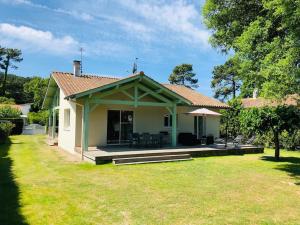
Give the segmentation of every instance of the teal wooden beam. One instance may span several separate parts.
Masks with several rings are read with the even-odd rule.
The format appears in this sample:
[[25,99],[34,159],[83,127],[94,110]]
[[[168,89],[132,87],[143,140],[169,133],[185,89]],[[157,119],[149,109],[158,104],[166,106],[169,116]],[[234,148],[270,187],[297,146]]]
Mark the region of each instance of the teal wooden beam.
[[150,89],[142,85],[137,86],[142,90],[148,93],[154,97],[164,102],[171,103],[171,101],[160,94],[159,94],[154,91],[153,91]]
[[172,146],[175,147],[176,147],[177,143],[177,106],[175,103],[172,108]]
[[125,84],[135,80],[139,79],[140,76],[138,75],[134,76],[132,76],[115,82],[108,84],[102,86],[98,88],[96,88],[89,90],[76,94],[68,96],[66,97],[69,98],[78,98],[91,94],[99,92],[116,87],[119,85]]
[[[135,106],[135,101],[122,100],[118,100],[100,99],[94,99],[90,100],[90,103],[103,104],[107,104],[107,105],[111,104],[116,105],[114,104],[125,105]],[[139,101],[137,102],[138,106],[151,106],[170,107],[173,105],[169,103],[153,102],[147,102]]]
[[83,147],[82,145],[83,150],[82,148],[83,151],[88,151],[89,141],[89,118],[90,108],[89,99],[85,99],[83,110],[83,121],[82,138],[83,138],[82,141]]
[[172,109],[170,107],[166,107],[166,108],[169,112],[171,116],[173,113]]
[[96,96],[94,95],[95,96],[91,98],[91,100],[96,99],[98,99],[106,97],[110,95],[115,94],[121,91],[130,89],[131,88],[135,86],[135,84],[130,84],[117,88],[104,92]]
[[134,87],[134,107],[137,107],[138,105],[138,88],[136,84]]
[[125,90],[122,90],[121,92],[128,97],[133,100],[134,100],[134,96],[133,96]]
[[145,93],[139,96],[138,99],[141,99],[146,96],[150,94],[147,92],[145,92]]
[[147,76],[144,76],[143,80],[147,81],[160,88],[166,93],[177,99],[178,99],[187,104],[190,105],[192,104],[192,102],[182,96],[171,90],[167,88],[161,84],[151,78]]

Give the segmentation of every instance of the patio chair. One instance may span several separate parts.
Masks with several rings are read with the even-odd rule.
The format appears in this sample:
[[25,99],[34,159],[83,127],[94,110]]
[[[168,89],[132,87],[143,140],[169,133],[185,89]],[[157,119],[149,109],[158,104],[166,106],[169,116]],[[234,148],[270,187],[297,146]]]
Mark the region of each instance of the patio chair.
[[236,146],[241,145],[242,144],[243,136],[242,135],[238,135],[235,139],[234,137],[233,144]]
[[130,141],[130,147],[138,147],[140,143],[140,137],[138,133],[133,133],[129,138],[131,139],[129,139]]
[[145,147],[149,147],[151,143],[151,141],[150,134],[148,133],[142,133],[141,137],[140,138],[140,146]]
[[253,144],[256,138],[256,136],[254,135],[249,138],[251,139],[248,139],[245,143],[249,145]]
[[158,134],[152,134],[151,137],[151,145],[154,147],[160,147],[160,135]]

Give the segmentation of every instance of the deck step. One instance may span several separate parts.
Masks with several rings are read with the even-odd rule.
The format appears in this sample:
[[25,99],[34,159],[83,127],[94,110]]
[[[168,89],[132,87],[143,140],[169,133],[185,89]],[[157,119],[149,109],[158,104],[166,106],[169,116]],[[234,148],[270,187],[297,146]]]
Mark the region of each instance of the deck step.
[[174,155],[167,155],[149,156],[137,157],[119,158],[113,158],[113,160],[112,160],[115,165],[121,165],[138,164],[151,163],[166,162],[179,161],[183,161],[192,160],[192,159],[190,154],[178,154]]

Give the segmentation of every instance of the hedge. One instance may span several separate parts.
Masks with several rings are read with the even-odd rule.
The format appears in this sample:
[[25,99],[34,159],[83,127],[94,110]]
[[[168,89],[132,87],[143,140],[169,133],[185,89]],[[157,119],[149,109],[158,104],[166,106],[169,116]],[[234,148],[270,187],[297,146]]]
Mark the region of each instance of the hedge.
[[0,143],[5,143],[5,142],[10,134],[11,134],[13,127],[14,129],[14,124],[13,124],[10,122],[0,122]]
[[14,126],[11,132],[11,135],[18,135],[22,134],[23,130],[23,127],[24,123],[22,118],[12,118],[10,119],[0,119],[0,122],[11,122]]

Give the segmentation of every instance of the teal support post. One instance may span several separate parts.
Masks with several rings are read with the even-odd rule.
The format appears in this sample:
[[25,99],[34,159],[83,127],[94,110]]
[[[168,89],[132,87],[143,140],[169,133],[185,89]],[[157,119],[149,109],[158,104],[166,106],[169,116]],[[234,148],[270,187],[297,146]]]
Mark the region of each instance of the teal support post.
[[55,137],[56,123],[56,112],[53,108],[52,113],[52,136],[51,134],[53,140]]
[[49,109],[48,122],[48,127],[47,125],[48,132],[47,133],[50,137],[50,127],[52,127],[51,118],[52,118],[51,109]]
[[84,103],[83,114],[83,134],[82,136],[83,140],[82,142],[83,146],[83,151],[88,151],[89,141],[89,120],[90,106],[89,101],[87,98]]
[[177,143],[177,106],[175,103],[172,108],[172,146],[175,147],[176,147]]

